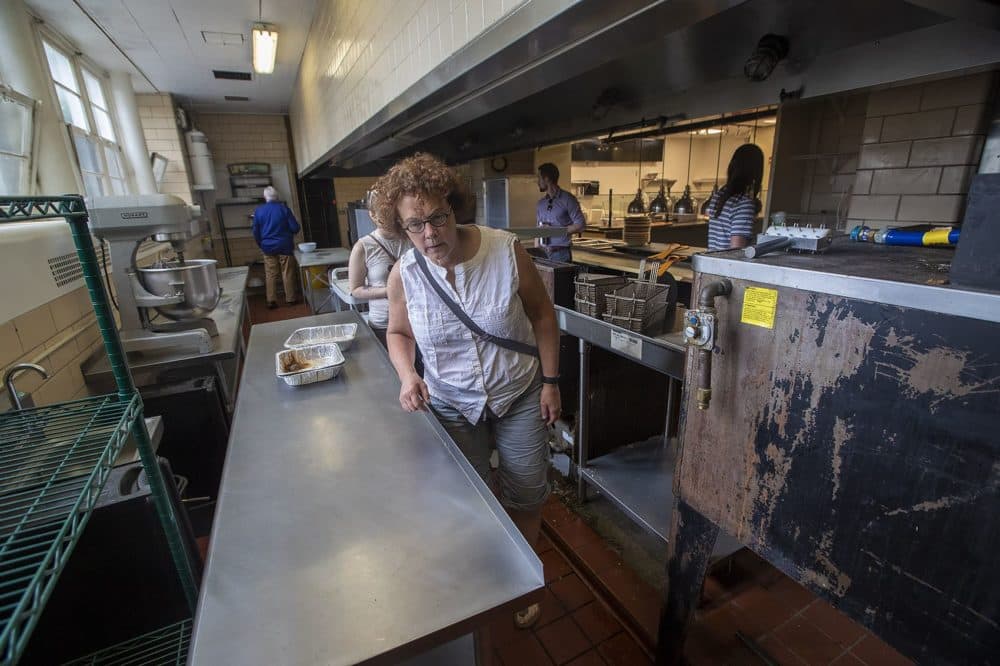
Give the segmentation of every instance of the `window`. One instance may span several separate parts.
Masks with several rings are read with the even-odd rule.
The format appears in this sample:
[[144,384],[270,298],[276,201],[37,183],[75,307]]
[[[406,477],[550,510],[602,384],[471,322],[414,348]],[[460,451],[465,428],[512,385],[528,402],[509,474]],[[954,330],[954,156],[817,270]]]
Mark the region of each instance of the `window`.
[[34,101],[10,90],[0,88],[0,194],[31,194],[31,171]]
[[44,37],[42,43],[56,95],[63,119],[69,128],[86,195],[91,196],[128,194],[127,178],[123,165],[103,78],[81,63],[79,57],[72,57]]

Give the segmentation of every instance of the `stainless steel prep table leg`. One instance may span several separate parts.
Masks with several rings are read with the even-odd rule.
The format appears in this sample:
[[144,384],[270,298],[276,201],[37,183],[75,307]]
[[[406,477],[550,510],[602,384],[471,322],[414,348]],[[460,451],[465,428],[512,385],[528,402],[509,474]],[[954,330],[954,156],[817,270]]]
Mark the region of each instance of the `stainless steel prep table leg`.
[[586,501],[587,483],[582,470],[586,465],[589,453],[589,434],[588,429],[589,407],[589,384],[591,349],[593,345],[581,338],[579,342],[579,351],[580,355],[577,423],[577,478],[578,496],[581,502]]

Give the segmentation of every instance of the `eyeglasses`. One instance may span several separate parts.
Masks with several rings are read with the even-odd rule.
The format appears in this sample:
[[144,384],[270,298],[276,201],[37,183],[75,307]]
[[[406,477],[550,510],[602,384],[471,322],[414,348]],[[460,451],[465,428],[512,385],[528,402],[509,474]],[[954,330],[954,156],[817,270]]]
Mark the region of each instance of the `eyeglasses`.
[[426,224],[430,224],[433,228],[439,228],[445,225],[448,221],[452,211],[440,211],[423,220],[412,220],[403,224],[404,229],[411,233],[423,233]]

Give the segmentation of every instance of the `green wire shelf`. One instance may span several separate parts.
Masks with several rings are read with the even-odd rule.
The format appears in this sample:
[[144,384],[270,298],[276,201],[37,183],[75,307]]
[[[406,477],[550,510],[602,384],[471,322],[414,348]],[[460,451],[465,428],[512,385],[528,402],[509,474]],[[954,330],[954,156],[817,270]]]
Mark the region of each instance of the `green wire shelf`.
[[192,624],[190,618],[104,649],[81,658],[69,662],[64,666],[127,666],[131,665],[142,666],[164,666],[172,664],[182,666],[186,663],[190,643]]
[[141,416],[141,400],[135,392],[128,401],[121,401],[118,395],[99,396],[38,408],[0,414],[0,660],[4,664],[16,663],[25,646],[47,600],[93,509],[115,461],[130,434],[130,429]]

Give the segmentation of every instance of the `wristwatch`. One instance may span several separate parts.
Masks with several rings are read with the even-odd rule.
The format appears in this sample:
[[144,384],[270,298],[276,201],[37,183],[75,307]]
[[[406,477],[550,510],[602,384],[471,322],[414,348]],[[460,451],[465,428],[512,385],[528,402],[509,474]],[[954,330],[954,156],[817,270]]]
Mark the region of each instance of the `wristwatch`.
[[558,375],[550,377],[548,376],[542,375],[542,384],[559,385],[560,376]]

